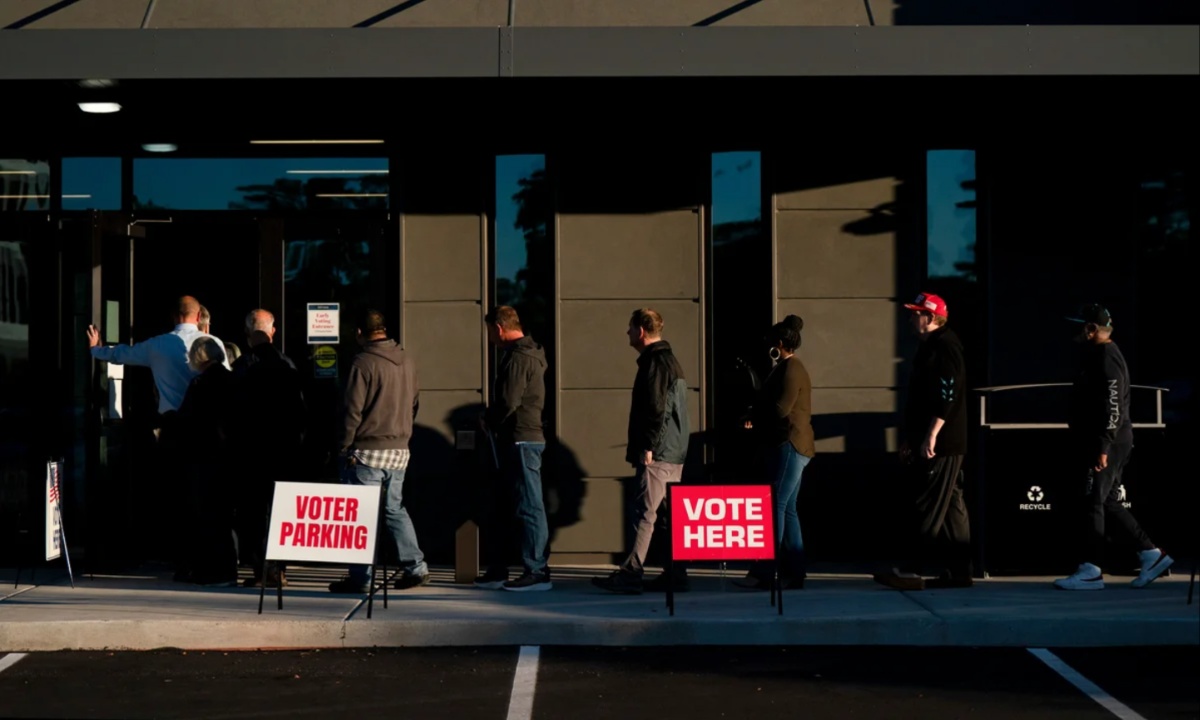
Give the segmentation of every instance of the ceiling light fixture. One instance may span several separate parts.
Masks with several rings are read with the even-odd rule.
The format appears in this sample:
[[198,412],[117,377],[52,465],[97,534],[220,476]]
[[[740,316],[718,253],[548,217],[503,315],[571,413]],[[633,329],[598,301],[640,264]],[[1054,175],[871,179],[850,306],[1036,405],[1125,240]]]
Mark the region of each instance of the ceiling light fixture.
[[38,173],[33,170],[0,170],[0,175],[34,175]]
[[317,194],[316,197],[327,198],[360,197],[387,197],[387,193],[327,193],[325,194]]
[[315,170],[299,169],[297,170],[287,170],[287,174],[384,174],[388,174],[390,170],[370,169],[345,169]]
[[366,139],[320,140],[312,139],[308,140],[299,139],[295,140],[251,140],[250,144],[266,145],[313,144],[383,144],[385,141],[381,139]]
[[173,152],[178,149],[175,144],[167,143],[152,143],[150,144],[144,144],[141,146],[144,151],[151,152]]
[[0,199],[47,199],[51,196],[47,194],[4,194],[0,195]]
[[111,102],[79,102],[78,107],[84,112],[98,114],[114,113],[120,111],[122,106],[120,104]]
[[88,199],[93,196],[90,194],[63,194],[61,197],[64,199]]
[[78,81],[78,86],[86,88],[109,88],[117,85],[116,81],[109,79],[83,79]]

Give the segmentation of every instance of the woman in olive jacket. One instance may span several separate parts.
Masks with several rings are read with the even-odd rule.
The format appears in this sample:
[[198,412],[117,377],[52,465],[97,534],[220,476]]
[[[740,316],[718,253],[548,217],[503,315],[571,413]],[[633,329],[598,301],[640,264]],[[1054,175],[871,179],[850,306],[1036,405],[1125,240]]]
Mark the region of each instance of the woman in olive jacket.
[[[773,326],[767,338],[776,365],[766,379],[752,412],[750,424],[763,454],[774,501],[775,540],[779,549],[780,575],[785,588],[802,588],[806,575],[804,548],[797,508],[797,501],[803,471],[815,454],[814,434],[811,424],[811,400],[812,384],[807,370],[795,353],[801,344],[802,318],[789,314],[784,320]],[[772,568],[767,563],[755,563],[746,577],[734,582],[741,587],[751,589],[769,589]]]

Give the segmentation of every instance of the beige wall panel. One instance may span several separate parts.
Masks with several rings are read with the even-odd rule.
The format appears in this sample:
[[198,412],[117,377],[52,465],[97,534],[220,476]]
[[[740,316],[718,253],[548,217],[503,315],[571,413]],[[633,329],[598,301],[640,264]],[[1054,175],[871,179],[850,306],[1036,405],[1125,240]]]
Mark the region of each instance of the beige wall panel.
[[623,484],[620,479],[600,478],[584,479],[585,489],[577,523],[555,530],[550,548],[552,562],[560,553],[581,552],[618,553],[625,551],[624,506]]
[[[508,0],[427,0],[380,22],[373,27],[497,27],[507,25]],[[517,5],[518,13],[522,3],[518,0]],[[393,0],[389,5],[398,4],[398,0]]]
[[900,328],[899,304],[885,299],[810,299],[779,301],[779,315],[796,314],[804,319],[803,343],[800,354],[815,387],[892,387],[896,386],[897,338]]
[[817,432],[816,448],[818,453],[854,452],[857,447],[865,446],[894,452],[898,449],[899,395],[895,390],[880,388],[814,388],[813,395],[814,428]]
[[699,215],[689,210],[635,215],[561,215],[559,221],[561,268],[561,297],[565,299],[672,298],[693,298],[699,295]]
[[[454,421],[465,421],[464,415],[477,414],[482,408],[482,396],[477,391],[445,390],[428,390],[422,389],[420,395],[420,406],[416,422],[420,429],[415,431],[415,437],[424,442],[431,442],[443,450],[453,448],[455,443]],[[432,436],[421,434],[425,432],[433,433]]]
[[341,0],[334,2],[327,0],[158,0],[147,27],[156,28],[264,28],[283,27],[348,28],[398,4],[393,0]]
[[681,364],[690,387],[698,387],[700,382],[700,316],[698,303],[686,301],[564,301],[561,307],[561,382],[564,389],[630,388],[637,371],[637,352],[629,346],[625,333],[632,310],[642,306],[653,306],[664,318],[664,339],[668,341]]
[[[629,390],[571,390],[562,392],[559,411],[561,429],[560,440],[574,453],[585,477],[628,477],[634,475],[631,466],[625,462],[625,451],[632,384],[632,375]],[[699,431],[699,393],[692,390],[689,394],[689,422],[693,433]]]
[[432,303],[406,303],[404,313],[404,344],[407,351],[416,359],[421,388],[433,390],[455,390],[476,389],[481,387],[482,349],[483,324],[480,306],[474,302],[436,302]]
[[776,228],[778,248],[778,285],[780,298],[815,297],[892,297],[896,295],[896,235],[892,231],[870,234],[855,234],[856,223],[868,221],[868,214],[861,211],[788,211],[776,213]]
[[404,215],[404,292],[406,301],[455,300],[476,300],[480,296],[481,219],[475,215]]
[[[518,0],[516,7],[516,26],[691,26],[714,17],[739,4],[738,0]],[[841,25],[869,24],[865,9],[860,0],[807,0],[801,3],[790,0],[764,0],[712,23],[718,25]]]
[[[25,29],[128,29],[140,27],[148,5],[148,0],[83,0],[52,13],[26,26]],[[14,23],[56,4],[55,0],[0,0],[0,28]]]
[[[813,209],[817,210],[870,209],[894,201],[898,182],[896,178],[879,171],[875,173],[866,172],[853,181],[839,182],[835,181],[823,182],[802,177],[803,173],[798,168],[795,181],[783,177],[776,191],[776,205],[779,210]],[[783,161],[803,165],[807,162],[801,157]],[[814,158],[814,163],[820,159]]]

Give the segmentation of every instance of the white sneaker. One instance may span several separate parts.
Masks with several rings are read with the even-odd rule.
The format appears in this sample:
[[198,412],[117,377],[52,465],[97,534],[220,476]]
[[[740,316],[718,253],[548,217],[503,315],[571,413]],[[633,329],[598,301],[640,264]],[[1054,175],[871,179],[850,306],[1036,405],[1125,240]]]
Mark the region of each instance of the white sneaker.
[[1100,568],[1090,563],[1082,563],[1073,575],[1054,581],[1054,587],[1065,590],[1104,590],[1104,580]]
[[1141,561],[1141,570],[1138,577],[1132,581],[1131,588],[1144,588],[1156,579],[1173,564],[1173,558],[1158,549],[1139,552],[1139,557]]

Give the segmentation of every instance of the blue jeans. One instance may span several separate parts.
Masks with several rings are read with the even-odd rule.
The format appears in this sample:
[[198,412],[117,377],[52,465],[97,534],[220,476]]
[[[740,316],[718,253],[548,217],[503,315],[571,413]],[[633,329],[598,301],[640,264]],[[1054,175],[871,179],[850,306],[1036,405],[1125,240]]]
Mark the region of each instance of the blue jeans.
[[[423,576],[429,572],[418,544],[414,527],[403,502],[402,492],[405,472],[396,470],[384,470],[356,464],[344,467],[341,473],[341,481],[345,484],[375,486],[382,485],[385,523],[395,543],[401,568],[406,576]],[[371,581],[372,565],[351,565],[348,570],[351,581],[365,586]]]
[[774,500],[774,518],[776,541],[779,548],[779,559],[782,564],[781,575],[785,578],[804,578],[806,564],[804,546],[798,515],[797,503],[803,471],[811,459],[795,450],[790,441],[786,441],[769,452],[768,469]]
[[517,517],[521,525],[521,554],[525,572],[536,574],[547,572],[549,533],[544,503],[541,476],[542,458],[545,442],[516,442],[511,447],[508,465],[508,473],[515,491]]

